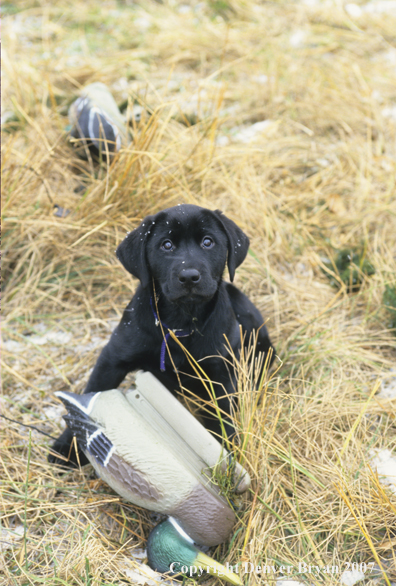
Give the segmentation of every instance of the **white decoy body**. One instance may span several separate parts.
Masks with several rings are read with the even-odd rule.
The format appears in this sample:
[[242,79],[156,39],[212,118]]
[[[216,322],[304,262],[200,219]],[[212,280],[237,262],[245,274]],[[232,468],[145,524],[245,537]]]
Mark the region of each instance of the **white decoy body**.
[[[141,372],[136,375],[136,388],[125,392],[118,389],[103,392],[79,395],[66,392],[55,393],[66,405],[68,413],[64,418],[76,437],[80,446],[100,477],[119,494],[131,502],[147,509],[172,516],[195,543],[209,546],[216,545],[227,539],[235,522],[235,513],[216,485],[210,479],[210,469],[219,464],[226,470],[229,455],[221,445],[163,385],[149,372]],[[250,477],[241,465],[236,464],[234,474],[237,484],[236,492],[242,492],[250,486]]]

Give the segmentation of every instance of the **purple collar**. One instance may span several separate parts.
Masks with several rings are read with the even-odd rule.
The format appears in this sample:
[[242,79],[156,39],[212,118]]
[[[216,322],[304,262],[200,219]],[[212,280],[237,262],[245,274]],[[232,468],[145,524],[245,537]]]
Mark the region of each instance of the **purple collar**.
[[[163,321],[162,326],[169,331],[166,333],[161,345],[160,360],[160,368],[161,372],[165,372],[166,368],[165,366],[165,362],[166,346],[168,341],[170,337],[170,332],[173,332],[177,338],[190,336],[194,330],[190,331],[184,331],[180,329],[172,329],[167,326]],[[155,320],[155,325],[159,326],[160,322],[159,318],[155,309],[152,297],[150,297],[150,304]]]

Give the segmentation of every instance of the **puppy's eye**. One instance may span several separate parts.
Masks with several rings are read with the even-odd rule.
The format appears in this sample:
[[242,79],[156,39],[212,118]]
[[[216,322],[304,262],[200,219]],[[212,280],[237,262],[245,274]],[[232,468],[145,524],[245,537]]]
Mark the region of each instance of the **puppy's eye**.
[[212,238],[207,236],[203,238],[201,245],[204,248],[211,248],[214,244],[214,242]]
[[166,251],[170,251],[173,250],[174,246],[171,240],[166,240],[162,242],[161,247],[162,249]]

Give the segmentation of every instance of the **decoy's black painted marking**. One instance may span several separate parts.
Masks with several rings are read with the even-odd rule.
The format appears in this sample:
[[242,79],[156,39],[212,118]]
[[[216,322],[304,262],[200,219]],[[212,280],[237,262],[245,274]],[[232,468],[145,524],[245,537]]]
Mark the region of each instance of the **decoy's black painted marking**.
[[92,435],[88,437],[87,445],[87,449],[88,453],[92,455],[100,465],[106,467],[109,460],[111,456],[115,449],[114,445],[112,443],[103,432],[98,429]]
[[79,395],[77,399],[75,394],[66,392],[59,391],[54,394],[59,398],[60,398],[65,405],[78,410],[78,412],[81,412],[87,415],[91,413],[94,403],[98,397],[100,393],[88,393]]
[[89,418],[89,414],[99,393],[82,395],[77,398],[65,392],[59,392],[55,394],[63,401],[69,412],[64,418],[68,426],[76,437],[80,447],[94,457],[97,462],[102,466],[106,467],[115,449],[112,443],[98,426]]
[[110,119],[102,109],[92,105],[87,98],[80,98],[75,101],[75,106],[77,113],[77,130],[80,138],[89,138],[96,147],[105,150],[105,146],[100,144],[106,141],[108,147],[110,152],[118,151],[121,145],[120,133],[117,127]]

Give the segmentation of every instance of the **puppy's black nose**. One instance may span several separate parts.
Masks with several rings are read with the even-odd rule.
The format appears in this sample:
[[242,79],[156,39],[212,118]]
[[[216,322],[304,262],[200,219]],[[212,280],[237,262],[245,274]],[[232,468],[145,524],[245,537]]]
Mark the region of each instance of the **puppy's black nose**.
[[192,268],[190,269],[182,269],[179,274],[178,276],[179,282],[183,284],[184,285],[188,285],[192,286],[199,282],[201,277],[200,272],[197,270]]

